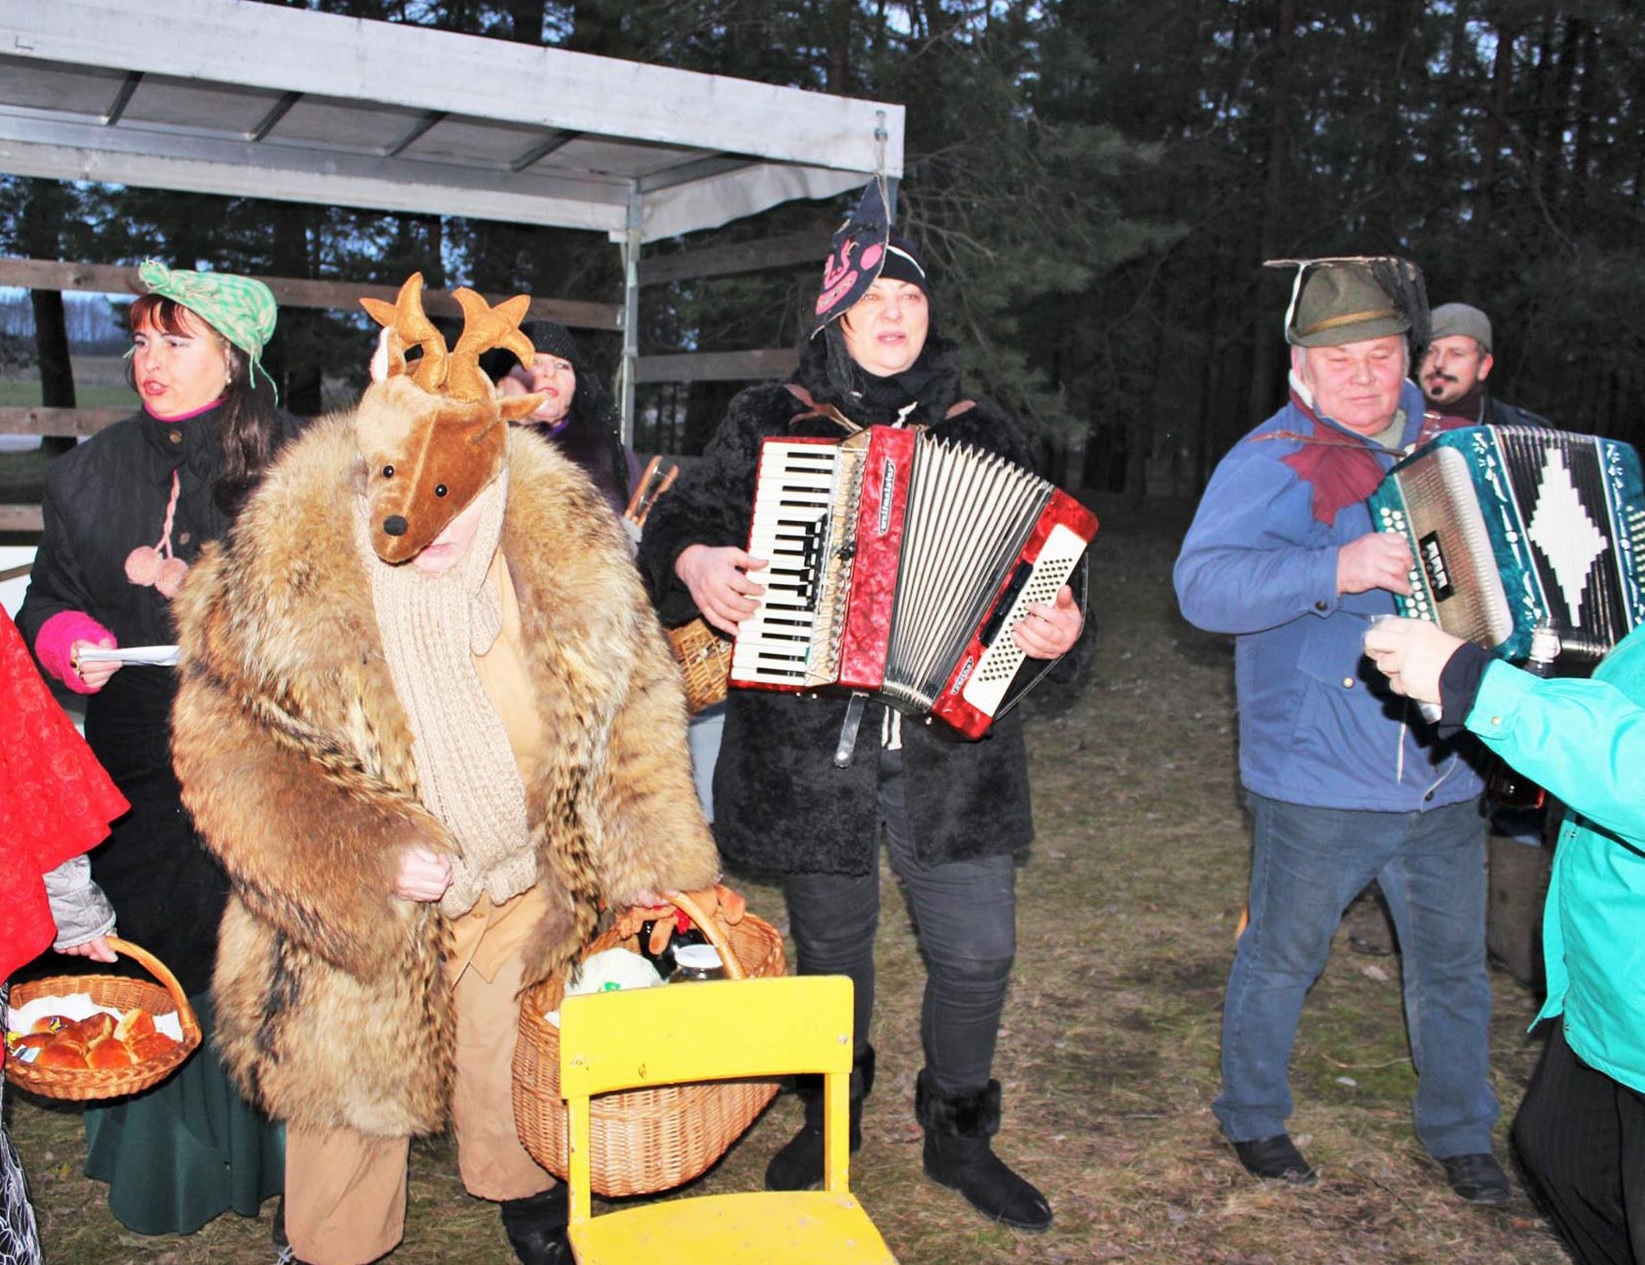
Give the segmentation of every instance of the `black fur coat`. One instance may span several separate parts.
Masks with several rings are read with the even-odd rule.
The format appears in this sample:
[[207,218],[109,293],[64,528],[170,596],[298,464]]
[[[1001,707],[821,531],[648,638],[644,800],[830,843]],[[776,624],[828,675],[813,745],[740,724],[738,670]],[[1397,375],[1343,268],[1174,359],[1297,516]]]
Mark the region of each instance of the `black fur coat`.
[[[777,872],[868,873],[877,862],[877,762],[885,705],[869,701],[851,763],[841,770],[833,759],[847,705],[845,697],[733,689],[728,698],[723,740],[714,777],[715,834],[723,854],[746,867]],[[666,626],[679,625],[698,613],[673,564],[688,544],[747,546],[760,442],[771,435],[840,436],[838,424],[815,415],[785,386],[774,383],[749,388],[736,396],[699,463],[684,473],[648,517],[638,562]],[[1010,711],[979,741],[965,741],[942,723],[904,717],[902,734],[908,817],[916,854],[925,863],[1028,851],[1033,837],[1027,764],[1019,711]],[[910,420],[929,425],[933,433],[999,453],[1025,467],[1034,464],[1026,439],[1006,413],[984,402],[949,419],[945,412],[963,398],[958,358],[953,346],[934,332],[906,381],[917,388],[918,406]],[[794,377],[816,400],[832,402],[858,424],[888,424],[895,413],[830,388],[818,339],[809,346]]]

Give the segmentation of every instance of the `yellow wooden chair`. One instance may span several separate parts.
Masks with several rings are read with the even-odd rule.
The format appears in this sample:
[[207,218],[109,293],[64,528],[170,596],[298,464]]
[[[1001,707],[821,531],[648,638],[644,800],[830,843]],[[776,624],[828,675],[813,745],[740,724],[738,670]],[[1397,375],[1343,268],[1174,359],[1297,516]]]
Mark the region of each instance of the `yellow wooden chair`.
[[[631,1265],[650,1260],[676,1265],[820,1265],[897,1265],[875,1226],[848,1188],[848,1091],[852,1059],[852,983],[843,976],[806,976],[675,984],[660,988],[590,994],[566,999],[560,1012],[561,1089],[568,1107],[570,1238],[578,1265]],[[668,1199],[591,1216],[589,1098],[614,1091],[718,1079],[783,1075],[821,1072],[825,1087],[825,1178],[821,1191],[728,1193]]]

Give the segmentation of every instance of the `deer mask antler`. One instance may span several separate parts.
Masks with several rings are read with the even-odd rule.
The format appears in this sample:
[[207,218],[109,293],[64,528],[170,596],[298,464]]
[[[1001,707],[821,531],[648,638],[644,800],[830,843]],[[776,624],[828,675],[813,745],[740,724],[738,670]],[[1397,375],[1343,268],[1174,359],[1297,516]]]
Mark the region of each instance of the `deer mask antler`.
[[492,385],[479,367],[478,358],[481,352],[497,346],[514,352],[523,365],[531,366],[536,348],[518,326],[529,308],[530,296],[518,295],[493,307],[480,294],[468,288],[457,288],[451,293],[463,310],[465,325],[456,345],[452,350],[446,392],[458,399],[477,399],[490,397]]
[[424,312],[422,303],[423,275],[417,271],[402,284],[393,305],[374,298],[362,297],[360,303],[379,324],[392,331],[395,337],[384,341],[388,351],[388,362],[382,378],[406,371],[405,348],[418,346],[424,354],[411,372],[412,380],[428,392],[439,392],[447,377],[448,352],[444,337]]

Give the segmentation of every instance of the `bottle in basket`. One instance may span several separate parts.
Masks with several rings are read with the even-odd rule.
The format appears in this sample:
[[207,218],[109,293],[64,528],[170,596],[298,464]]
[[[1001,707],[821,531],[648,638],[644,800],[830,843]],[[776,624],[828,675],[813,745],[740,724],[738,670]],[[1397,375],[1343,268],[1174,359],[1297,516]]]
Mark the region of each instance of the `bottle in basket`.
[[698,982],[725,978],[725,970],[717,949],[708,944],[681,945],[675,949],[676,968],[669,980],[670,984],[685,982]]

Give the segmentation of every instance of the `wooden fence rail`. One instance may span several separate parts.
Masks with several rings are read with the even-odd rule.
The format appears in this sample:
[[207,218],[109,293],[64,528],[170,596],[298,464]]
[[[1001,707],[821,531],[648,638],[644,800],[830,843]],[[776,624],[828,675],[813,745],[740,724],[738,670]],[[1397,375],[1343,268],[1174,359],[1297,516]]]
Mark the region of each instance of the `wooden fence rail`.
[[[18,258],[0,256],[0,286],[63,291],[138,295],[146,292],[134,267]],[[358,311],[360,297],[376,297],[392,303],[398,287],[349,281],[262,276],[280,306]],[[614,331],[620,328],[621,305],[534,297],[528,310],[528,317],[552,319],[573,328]],[[429,315],[459,317],[462,309],[446,290],[425,290],[422,300]],[[494,294],[485,296],[492,303],[511,296]]]
[[135,411],[135,406],[123,408],[51,408],[39,406],[0,406],[0,434],[15,434],[62,437],[79,437],[92,435]]
[[43,509],[37,505],[0,505],[0,533],[29,533],[38,534],[43,531]]

